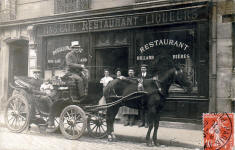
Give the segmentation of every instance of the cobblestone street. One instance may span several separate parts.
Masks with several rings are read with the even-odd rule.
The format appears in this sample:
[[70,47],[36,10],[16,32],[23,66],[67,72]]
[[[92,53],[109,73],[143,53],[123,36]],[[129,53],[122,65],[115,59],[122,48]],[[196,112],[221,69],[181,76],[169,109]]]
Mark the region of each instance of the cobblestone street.
[[159,147],[148,147],[144,144],[146,143],[126,142],[128,141],[109,142],[105,139],[96,139],[85,136],[83,136],[78,140],[68,140],[64,138],[61,134],[44,134],[40,133],[36,130],[32,130],[28,132],[20,133],[12,133],[7,130],[9,129],[4,128],[0,128],[0,150],[75,150],[79,149],[80,150],[105,150],[103,149],[110,150],[144,150],[142,149],[149,150],[187,150],[187,148],[177,147],[170,147],[163,145]]

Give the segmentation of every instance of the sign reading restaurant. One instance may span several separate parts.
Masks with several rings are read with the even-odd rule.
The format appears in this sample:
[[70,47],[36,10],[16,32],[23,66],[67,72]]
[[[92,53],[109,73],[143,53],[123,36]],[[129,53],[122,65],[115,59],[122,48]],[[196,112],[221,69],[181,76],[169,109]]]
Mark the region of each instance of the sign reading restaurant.
[[37,29],[37,33],[42,36],[45,35],[53,35],[71,33],[79,33],[96,31],[100,31],[114,29],[119,29],[139,27],[157,25],[162,25],[167,24],[184,22],[195,21],[208,18],[207,17],[206,12],[207,11],[206,7],[190,7],[192,8],[187,8],[161,11],[151,12],[146,13],[142,14],[135,14],[119,16],[112,16],[103,18],[91,19],[80,20],[75,22],[54,23],[42,25],[39,25]]

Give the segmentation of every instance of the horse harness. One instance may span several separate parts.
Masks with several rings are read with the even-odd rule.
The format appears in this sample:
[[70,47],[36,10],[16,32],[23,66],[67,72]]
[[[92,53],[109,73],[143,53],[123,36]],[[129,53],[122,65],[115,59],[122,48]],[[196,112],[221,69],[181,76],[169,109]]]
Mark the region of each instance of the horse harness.
[[[147,95],[151,95],[155,93],[158,93],[162,95],[163,96],[162,90],[160,84],[160,82],[157,77],[156,81],[153,77],[152,79],[156,85],[157,86],[157,90],[154,90],[150,92],[147,92]],[[145,90],[143,84],[144,81],[143,78],[138,78],[134,79],[134,80],[138,81],[137,88],[137,92],[144,92]],[[120,98],[123,96],[120,96],[117,94],[115,89],[114,88],[110,88],[108,93],[110,93],[109,96],[109,97],[113,97]]]
[[[156,85],[157,86],[157,90],[155,91],[154,89],[154,91],[149,93],[149,95],[153,94],[153,93],[157,92],[162,95],[163,95],[162,90],[160,84],[160,80],[159,82],[158,76],[154,78],[154,76],[152,79]],[[137,78],[138,84],[138,89],[137,87],[138,91],[144,91],[144,89],[143,82],[144,82],[143,78],[139,78],[138,80]]]

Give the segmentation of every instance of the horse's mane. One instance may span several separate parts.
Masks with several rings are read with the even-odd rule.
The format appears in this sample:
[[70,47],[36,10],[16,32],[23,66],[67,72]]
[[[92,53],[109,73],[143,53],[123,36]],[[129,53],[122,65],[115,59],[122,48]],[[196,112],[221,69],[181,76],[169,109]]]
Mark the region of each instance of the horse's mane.
[[151,69],[153,76],[160,75],[158,76],[163,76],[163,77],[167,75],[169,73],[174,69],[175,69],[179,68],[179,64],[178,64],[173,60],[171,56],[157,56],[155,60],[151,62],[152,70]]
[[167,79],[170,79],[168,77],[172,75],[175,70],[175,68],[171,68],[171,69],[164,73],[160,79],[160,82],[164,83]]

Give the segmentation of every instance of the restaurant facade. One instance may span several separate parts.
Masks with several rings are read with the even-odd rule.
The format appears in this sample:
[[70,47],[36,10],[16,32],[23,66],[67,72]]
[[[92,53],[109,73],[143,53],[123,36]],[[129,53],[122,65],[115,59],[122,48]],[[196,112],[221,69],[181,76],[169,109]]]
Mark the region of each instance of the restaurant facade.
[[[99,81],[103,74],[103,69],[108,67],[113,74],[116,68],[121,68],[123,72],[126,76],[128,67],[134,67],[137,75],[140,70],[140,64],[147,64],[150,73],[154,67],[153,65],[156,61],[160,64],[167,61],[171,61],[179,65],[183,68],[193,85],[193,90],[191,94],[186,94],[184,90],[175,85],[170,88],[170,92],[167,104],[162,112],[163,120],[183,121],[201,123],[202,112],[217,111],[221,111],[222,106],[217,106],[217,104],[226,105],[225,111],[230,111],[231,103],[226,94],[226,89],[220,96],[217,89],[220,82],[217,76],[219,69],[214,74],[213,65],[220,57],[215,58],[213,39],[213,19],[214,7],[210,1],[170,2],[161,3],[157,1],[136,1],[134,4],[125,6],[95,10],[89,10],[89,4],[82,6],[86,11],[70,13],[70,12],[43,17],[39,18],[27,19],[23,21],[11,21],[0,23],[0,28],[2,32],[1,41],[1,53],[2,63],[0,69],[2,73],[0,84],[1,86],[2,102],[6,101],[8,95],[5,93],[10,93],[7,87],[15,75],[32,76],[33,69],[37,68],[41,70],[43,78],[50,78],[55,75],[60,77],[65,73],[64,69],[65,65],[65,54],[68,52],[71,41],[79,41],[81,46],[85,51],[86,59],[84,61],[90,72],[90,81]],[[67,7],[61,7],[58,0],[55,9],[55,13],[66,11]],[[164,69],[164,65],[158,66],[159,70]]]

